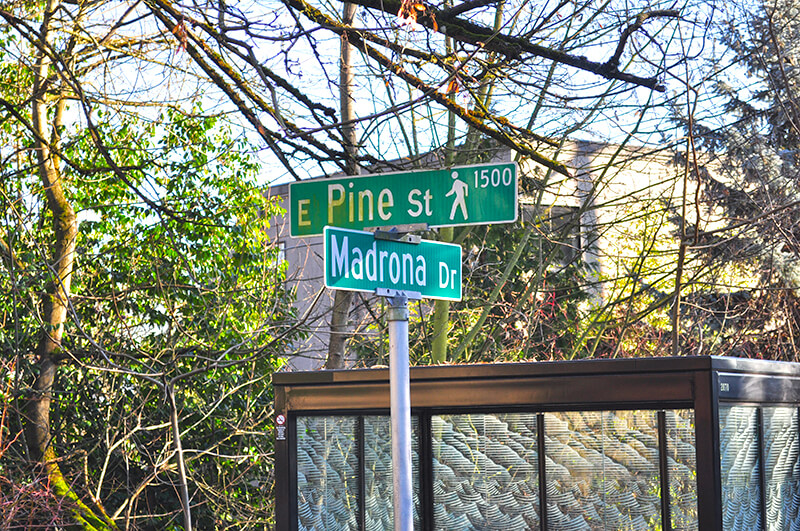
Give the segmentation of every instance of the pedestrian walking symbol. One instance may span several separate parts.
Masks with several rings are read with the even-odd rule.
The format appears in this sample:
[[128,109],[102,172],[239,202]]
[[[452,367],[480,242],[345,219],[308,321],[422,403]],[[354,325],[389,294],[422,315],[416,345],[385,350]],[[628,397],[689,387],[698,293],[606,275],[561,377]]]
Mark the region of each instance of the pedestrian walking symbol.
[[445,194],[445,197],[455,196],[450,213],[449,219],[454,221],[457,208],[461,210],[464,220],[468,220],[468,214],[465,200],[468,195],[469,187],[467,183],[460,180],[458,172],[453,171],[451,176],[454,181],[449,192]]

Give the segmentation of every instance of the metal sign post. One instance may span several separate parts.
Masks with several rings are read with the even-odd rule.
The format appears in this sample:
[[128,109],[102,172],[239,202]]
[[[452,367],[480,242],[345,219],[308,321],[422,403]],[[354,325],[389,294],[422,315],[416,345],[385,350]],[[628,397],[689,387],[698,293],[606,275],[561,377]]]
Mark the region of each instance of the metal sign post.
[[390,305],[387,314],[390,355],[390,405],[392,441],[393,509],[395,531],[413,531],[413,506],[408,321],[408,300],[426,297],[453,300],[461,300],[461,249],[458,245],[422,240],[418,237],[400,233],[380,231],[373,233],[330,227],[324,227],[325,286],[330,288],[372,292],[387,299]]
[[390,305],[387,315],[390,355],[390,398],[392,435],[393,510],[395,531],[413,531],[413,499],[411,445],[410,386],[409,365],[408,315],[407,296],[404,292],[397,292],[386,298]]
[[[390,403],[392,442],[393,510],[395,531],[413,531],[413,487],[412,480],[408,300],[422,297],[456,301],[462,298],[462,251],[460,245],[424,240],[419,237],[394,231],[367,232],[331,226],[321,227],[327,218],[312,215],[319,207],[311,208],[313,191],[310,187],[302,187],[297,190],[309,192],[309,199],[299,199],[294,190],[291,201],[297,201],[296,216],[292,226],[303,227],[308,233],[323,232],[325,273],[325,286],[329,288],[370,292],[386,298],[390,306],[387,313],[390,355]],[[444,174],[451,191],[441,186],[437,193],[448,201],[450,210],[444,224],[458,224],[457,215],[463,220],[485,216],[488,222],[516,219],[516,164],[470,167],[462,170],[448,169]],[[374,226],[373,207],[383,221],[395,222],[403,219],[398,209],[393,219],[394,196],[388,187],[376,192],[369,188],[355,190],[355,181],[340,183],[326,180],[330,201],[326,210],[328,224],[357,220],[361,226]],[[433,184],[423,193],[415,187],[404,193],[413,206],[404,210],[411,218],[404,221],[430,223],[434,218],[418,219],[423,211],[430,213],[445,208],[434,202]],[[493,203],[487,198],[500,195],[499,188],[505,189],[507,196],[498,208],[479,208]],[[348,192],[349,210],[343,221],[336,217],[336,209],[345,204],[345,190],[353,190]],[[475,191],[467,203],[470,188],[466,178],[471,171],[475,190],[482,190],[484,198]],[[428,179],[433,175],[428,172],[416,176]],[[423,210],[420,198],[424,198],[427,206]],[[513,212],[508,213],[507,203],[513,206]],[[396,180],[391,185],[399,186]],[[484,190],[493,187],[499,190]]]

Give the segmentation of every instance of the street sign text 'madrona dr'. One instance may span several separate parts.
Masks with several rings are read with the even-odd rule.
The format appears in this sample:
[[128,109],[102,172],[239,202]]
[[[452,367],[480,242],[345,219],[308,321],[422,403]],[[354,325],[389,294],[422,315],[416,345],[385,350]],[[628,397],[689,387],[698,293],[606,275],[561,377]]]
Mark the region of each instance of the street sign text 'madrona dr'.
[[454,244],[424,240],[414,244],[390,240],[376,239],[374,233],[329,227],[324,228],[324,242],[325,284],[328,288],[372,292],[379,288],[419,293],[422,297],[449,300],[461,300],[462,291],[461,274],[461,247]]

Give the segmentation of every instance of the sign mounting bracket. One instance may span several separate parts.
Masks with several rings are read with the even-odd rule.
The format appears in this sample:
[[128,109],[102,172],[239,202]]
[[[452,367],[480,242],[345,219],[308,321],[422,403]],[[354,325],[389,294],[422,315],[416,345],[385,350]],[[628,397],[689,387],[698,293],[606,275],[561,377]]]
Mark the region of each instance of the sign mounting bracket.
[[407,233],[419,231],[425,231],[430,230],[431,226],[427,223],[413,223],[407,224],[381,226],[369,227],[364,228],[365,231],[370,232],[392,232]]
[[390,298],[394,298],[399,296],[403,296],[409,300],[421,300],[422,296],[421,292],[415,291],[404,290],[400,290],[385,288],[376,288],[375,295]]
[[421,243],[422,239],[421,237],[417,235],[407,234],[396,231],[391,231],[377,230],[373,233],[376,240],[380,240],[395,241],[401,243],[405,243],[417,245]]

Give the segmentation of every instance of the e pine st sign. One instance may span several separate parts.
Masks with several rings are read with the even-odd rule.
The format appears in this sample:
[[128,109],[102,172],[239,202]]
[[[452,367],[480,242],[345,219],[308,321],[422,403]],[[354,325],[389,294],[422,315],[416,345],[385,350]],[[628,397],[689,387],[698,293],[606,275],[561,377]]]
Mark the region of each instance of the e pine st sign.
[[508,223],[516,221],[518,180],[517,163],[506,163],[474,165],[442,169],[378,174],[300,181],[289,184],[290,235],[298,237],[322,234],[325,226],[355,229],[425,223],[432,227]]

